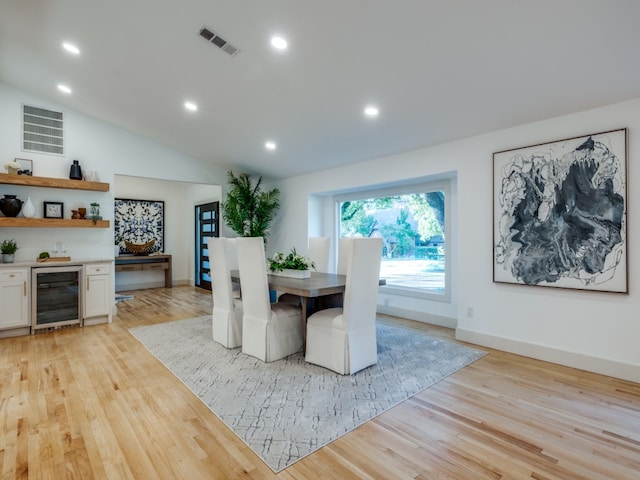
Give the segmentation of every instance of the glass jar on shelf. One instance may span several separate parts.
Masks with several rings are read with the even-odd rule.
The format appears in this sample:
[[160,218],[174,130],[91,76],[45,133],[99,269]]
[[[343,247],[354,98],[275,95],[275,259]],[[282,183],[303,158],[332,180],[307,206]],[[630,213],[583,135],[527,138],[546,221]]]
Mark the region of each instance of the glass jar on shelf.
[[95,202],[90,204],[89,217],[87,217],[91,220],[102,220],[102,218],[100,215],[100,204]]

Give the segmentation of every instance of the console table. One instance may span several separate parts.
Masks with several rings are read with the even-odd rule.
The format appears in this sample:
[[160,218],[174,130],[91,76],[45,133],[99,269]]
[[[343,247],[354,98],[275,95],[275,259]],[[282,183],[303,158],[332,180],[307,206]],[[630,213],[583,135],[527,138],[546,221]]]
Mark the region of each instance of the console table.
[[159,270],[164,270],[165,280],[165,288],[169,288],[172,287],[172,255],[162,255],[140,256],[136,255],[126,256],[119,256],[115,258],[115,272],[119,272]]

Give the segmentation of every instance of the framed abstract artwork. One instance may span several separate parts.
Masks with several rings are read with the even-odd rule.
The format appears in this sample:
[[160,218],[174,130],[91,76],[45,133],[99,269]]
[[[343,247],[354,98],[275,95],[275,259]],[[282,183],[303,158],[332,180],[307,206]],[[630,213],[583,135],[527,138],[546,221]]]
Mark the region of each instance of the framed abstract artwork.
[[115,198],[114,225],[115,245],[119,246],[119,254],[126,254],[134,253],[127,250],[125,241],[139,245],[155,240],[151,253],[164,252],[164,202],[155,200],[140,200]]
[[610,292],[628,293],[627,248],[627,129],[620,129],[494,153],[493,158],[493,213],[494,217],[493,246],[493,282]]

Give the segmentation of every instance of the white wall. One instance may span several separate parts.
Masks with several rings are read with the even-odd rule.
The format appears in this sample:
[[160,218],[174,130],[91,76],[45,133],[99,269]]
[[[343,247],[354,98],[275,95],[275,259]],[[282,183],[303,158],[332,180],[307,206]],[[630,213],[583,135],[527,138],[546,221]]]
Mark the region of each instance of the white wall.
[[[220,200],[221,186],[196,184],[192,183],[116,175],[113,187],[115,198],[163,201],[165,206],[164,225],[164,253],[172,255],[172,285],[193,285],[195,274],[195,224],[194,209],[196,205]],[[164,286],[164,271],[140,271],[138,272],[125,272],[116,274],[115,289],[119,291]]]
[[[283,205],[276,232],[269,246],[270,252],[306,245],[308,225],[316,225],[317,202],[307,203],[310,196],[361,186],[380,184],[455,171],[457,193],[454,224],[456,241],[451,253],[454,257],[453,297],[450,304],[398,297],[387,299],[394,306],[414,311],[417,315],[453,317],[457,322],[456,334],[459,339],[635,381],[640,381],[640,321],[639,317],[640,293],[635,286],[640,272],[640,258],[632,252],[640,231],[640,200],[633,185],[640,184],[640,169],[635,168],[640,141],[634,132],[640,131],[640,99],[410,152],[276,182],[281,191]],[[628,127],[628,199],[629,294],[611,294],[539,287],[497,284],[492,281],[493,260],[492,249],[492,154],[498,151],[615,129]],[[324,222],[325,234],[331,234],[331,227]],[[333,202],[327,201],[324,209],[333,209]],[[473,308],[473,317],[466,316],[468,307]],[[314,235],[321,233],[313,226]],[[334,215],[330,210],[324,217]]]
[[[14,158],[27,158],[33,160],[34,175],[58,178],[68,178],[71,161],[77,159],[83,169],[98,171],[100,181],[111,184],[110,191],[106,193],[0,185],[0,194],[17,194],[20,199],[25,200],[30,196],[36,207],[36,216],[42,216],[42,201],[60,201],[64,203],[65,218],[71,218],[71,209],[97,201],[101,204],[101,215],[112,222],[109,229],[40,228],[0,228],[0,239],[15,238],[20,247],[16,255],[16,261],[33,261],[40,251],[49,250],[57,240],[66,243],[71,258],[114,258],[113,212],[114,180],[116,174],[217,185],[217,193],[204,195],[216,201],[219,197],[220,185],[226,183],[226,171],[196,160],[113,125],[109,124],[35,96],[0,81],[0,171],[4,171],[3,165]],[[21,107],[22,103],[65,112],[65,134],[66,152],[64,156],[47,155],[21,151]],[[175,215],[186,222],[179,228],[193,233],[193,202],[202,197],[195,186],[186,192],[189,215]],[[189,272],[182,265],[193,265],[193,250],[184,261],[174,263],[174,274],[178,281],[189,278]],[[182,242],[171,240],[171,248],[177,248]],[[174,207],[172,202],[164,206],[171,211]],[[155,195],[148,194],[155,198],[162,199]]]

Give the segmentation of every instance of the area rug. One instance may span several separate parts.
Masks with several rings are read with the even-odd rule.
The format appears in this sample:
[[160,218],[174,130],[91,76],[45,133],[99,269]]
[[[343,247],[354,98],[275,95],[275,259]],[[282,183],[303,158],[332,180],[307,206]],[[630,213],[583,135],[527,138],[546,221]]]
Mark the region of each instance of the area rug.
[[211,315],[185,320],[133,328],[130,332],[176,376],[181,380],[276,473],[401,402],[483,356],[485,352],[430,337],[420,332],[383,324],[377,325],[378,363],[351,376],[343,376],[326,369],[306,363],[301,353],[270,363],[265,363],[242,353],[240,348],[228,350],[212,340]]

